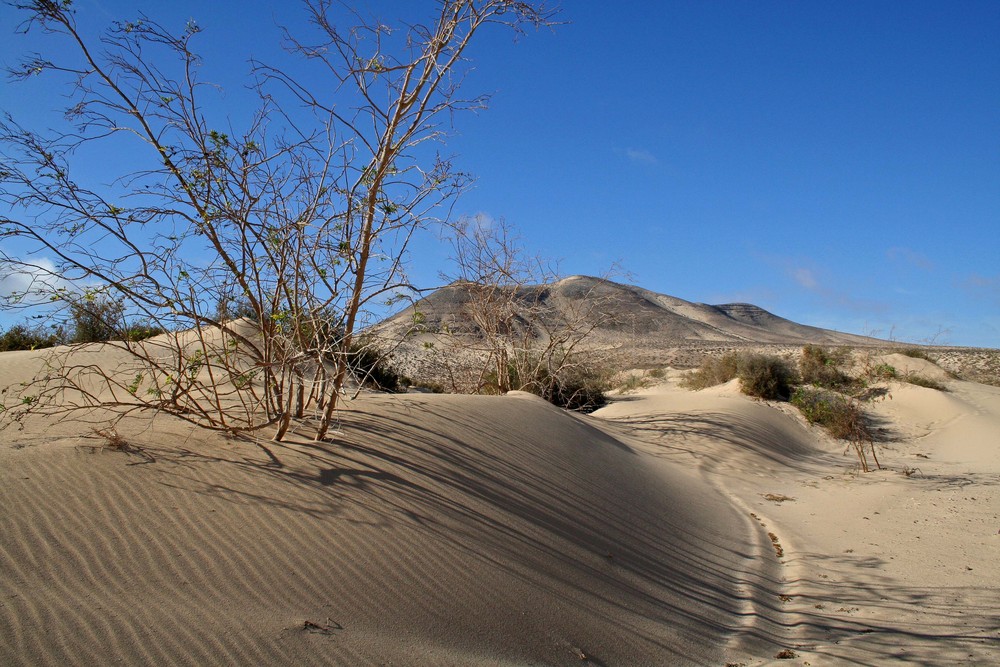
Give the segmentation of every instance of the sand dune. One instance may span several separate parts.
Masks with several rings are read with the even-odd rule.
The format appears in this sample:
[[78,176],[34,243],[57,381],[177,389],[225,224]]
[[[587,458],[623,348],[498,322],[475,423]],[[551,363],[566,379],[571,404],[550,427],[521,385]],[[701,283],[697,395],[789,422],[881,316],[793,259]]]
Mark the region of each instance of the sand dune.
[[[566,413],[526,394],[497,397],[363,394],[342,411],[332,443],[234,441],[159,417],[129,418],[118,427],[130,445],[116,452],[79,422],[38,420],[0,432],[0,664],[233,664],[564,665],[888,664],[988,663],[998,658],[998,548],[1000,389],[953,381],[950,394],[902,384],[874,409],[892,439],[882,449],[885,471],[860,476],[839,445],[786,408],[749,400],[731,386],[690,393],[670,383],[622,398],[591,417]],[[41,360],[42,353],[5,353],[0,359],[0,385],[14,382]],[[796,652],[792,661],[775,658],[783,649]]]

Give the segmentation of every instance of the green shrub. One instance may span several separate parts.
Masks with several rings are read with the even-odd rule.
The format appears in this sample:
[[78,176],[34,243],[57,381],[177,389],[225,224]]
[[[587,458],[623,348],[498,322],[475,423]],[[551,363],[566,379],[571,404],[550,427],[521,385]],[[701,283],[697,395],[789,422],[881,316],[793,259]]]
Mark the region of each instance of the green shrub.
[[872,441],[872,436],[865,422],[863,414],[856,402],[834,392],[799,388],[792,395],[790,401],[810,423],[818,424],[823,427],[834,437],[855,442]]
[[137,342],[148,339],[166,332],[165,328],[150,322],[138,322],[130,325],[125,332],[125,340],[132,342]]
[[728,382],[736,377],[739,360],[739,356],[734,353],[727,353],[721,357],[708,357],[704,359],[701,366],[697,369],[688,373],[681,381],[681,386],[692,390],[698,390]]
[[794,373],[785,360],[774,356],[759,354],[746,354],[738,357],[737,373],[743,393],[768,400],[787,400],[791,392],[791,386],[795,380]]
[[928,377],[915,374],[909,374],[902,379],[911,384],[941,391],[949,391],[945,385],[938,381]]
[[64,336],[61,329],[47,331],[40,327],[31,327],[25,324],[18,324],[12,326],[0,335],[0,352],[7,351],[42,349],[55,346],[64,342]]
[[898,378],[898,373],[896,368],[889,364],[885,363],[879,363],[866,369],[865,374],[868,379],[885,381]]
[[854,381],[837,367],[843,360],[843,354],[835,354],[826,348],[814,345],[806,345],[802,350],[802,354],[799,363],[799,369],[802,382],[816,386],[832,389],[849,386]]
[[73,325],[71,337],[71,343],[90,343],[121,339],[124,328],[124,308],[121,303],[102,297],[95,297],[72,303],[70,307],[70,315]]

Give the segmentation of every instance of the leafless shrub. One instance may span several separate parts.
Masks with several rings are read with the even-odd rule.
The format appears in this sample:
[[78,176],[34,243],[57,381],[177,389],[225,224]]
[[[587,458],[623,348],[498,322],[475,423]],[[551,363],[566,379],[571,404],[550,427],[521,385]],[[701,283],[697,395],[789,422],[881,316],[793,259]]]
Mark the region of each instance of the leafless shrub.
[[[442,141],[456,112],[484,108],[487,97],[460,95],[468,47],[485,26],[504,26],[516,32],[551,24],[553,12],[541,2],[498,0],[442,0],[431,9],[431,21],[391,28],[327,0],[305,0],[314,35],[284,34],[285,47],[328,76],[324,81],[252,60],[252,88],[260,101],[243,127],[234,129],[206,103],[215,88],[199,79],[198,26],[192,20],[179,35],[150,19],[117,22],[94,44],[78,26],[71,2],[42,0],[15,4],[24,14],[23,31],[36,30],[67,45],[30,58],[11,72],[17,80],[48,73],[70,77],[66,127],[42,133],[25,128],[9,117],[0,120],[0,238],[27,251],[17,256],[0,249],[0,273],[30,276],[31,289],[9,297],[8,307],[32,307],[41,302],[62,305],[62,312],[88,314],[87,304],[109,303],[122,310],[100,312],[95,325],[109,325],[121,315],[140,319],[164,335],[147,344],[117,327],[118,366],[112,370],[89,362],[73,348],[50,359],[48,367],[19,393],[24,400],[6,406],[8,418],[34,411],[91,414],[95,408],[162,411],[202,427],[236,434],[271,429],[276,440],[285,436],[293,420],[312,420],[316,439],[324,440],[351,368],[352,348],[372,304],[409,287],[403,264],[411,238],[469,184],[469,177],[427,149],[429,142]],[[80,145],[126,142],[135,171],[115,175],[110,186],[89,186],[77,178]],[[360,22],[353,26],[336,25],[345,14]],[[57,267],[28,258],[58,257]],[[247,319],[233,318],[233,303]]]

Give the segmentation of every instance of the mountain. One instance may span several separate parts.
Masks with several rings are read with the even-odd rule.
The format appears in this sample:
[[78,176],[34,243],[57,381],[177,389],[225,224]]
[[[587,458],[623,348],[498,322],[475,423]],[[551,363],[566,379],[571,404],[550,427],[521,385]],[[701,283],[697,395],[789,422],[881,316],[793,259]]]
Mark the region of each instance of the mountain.
[[[640,345],[660,347],[704,343],[763,344],[800,345],[810,343],[833,345],[869,345],[881,342],[871,338],[799,324],[771,313],[755,305],[743,303],[713,305],[694,303],[634,286],[586,276],[572,276],[551,284],[520,287],[517,302],[536,306],[535,316],[541,329],[550,329],[561,321],[591,318],[587,325],[595,327],[592,336],[604,344],[616,341],[629,347]],[[469,284],[455,283],[439,289],[376,327],[380,334],[394,338],[446,331],[453,333],[476,334],[475,327],[463,314],[470,300]]]

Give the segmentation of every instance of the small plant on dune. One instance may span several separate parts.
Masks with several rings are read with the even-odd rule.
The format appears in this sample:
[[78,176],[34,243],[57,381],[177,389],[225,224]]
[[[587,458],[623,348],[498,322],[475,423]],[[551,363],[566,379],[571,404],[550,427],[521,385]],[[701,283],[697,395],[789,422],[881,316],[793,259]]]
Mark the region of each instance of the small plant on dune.
[[132,342],[139,342],[166,333],[166,331],[163,327],[151,322],[138,322],[129,325],[125,331],[125,340]]
[[681,386],[693,390],[697,390],[725,383],[739,377],[742,392],[748,395],[769,400],[787,400],[796,379],[794,371],[785,360],[779,357],[754,353],[727,353],[721,357],[710,357],[705,359],[699,368],[688,373],[681,382]]
[[739,356],[734,353],[727,353],[721,357],[706,357],[699,368],[688,373],[681,381],[681,386],[692,390],[698,390],[728,382],[736,377],[739,360]]
[[647,378],[640,374],[630,373],[622,380],[617,389],[619,394],[623,394],[631,391],[635,391],[649,386],[650,382]]
[[[542,363],[519,363],[511,362],[508,367],[507,387],[532,393],[559,407],[584,412],[591,412],[607,404],[606,392],[609,388],[607,374],[595,369],[580,365],[558,365],[551,371]],[[494,393],[502,393],[498,386],[494,384]]]
[[882,469],[875,452],[874,439],[857,401],[831,391],[815,390],[799,387],[792,395],[790,401],[811,424],[818,424],[826,429],[833,437],[848,441],[858,457],[859,461],[864,472],[870,471],[865,444],[869,446],[872,458],[879,469]]
[[739,357],[737,367],[737,377],[739,378],[742,392],[748,395],[768,400],[788,400],[795,378],[794,373],[786,361],[778,357],[760,354],[746,354]]
[[937,380],[924,376],[916,374],[908,374],[903,378],[905,382],[915,385],[940,391],[947,392],[948,390],[946,386]]
[[897,369],[891,365],[886,363],[879,363],[867,367],[865,370],[865,375],[867,379],[875,381],[885,381],[899,378]]
[[844,360],[845,355],[843,350],[835,353],[828,349],[817,345],[807,345],[803,347],[799,363],[799,369],[802,381],[815,386],[831,389],[848,387],[855,381],[851,378],[838,367]]
[[93,433],[104,440],[104,449],[128,453],[132,450],[132,446],[112,425],[106,428],[94,429]]
[[893,352],[912,358],[922,359],[936,364],[936,359],[922,349],[914,347],[908,347],[893,350]]

